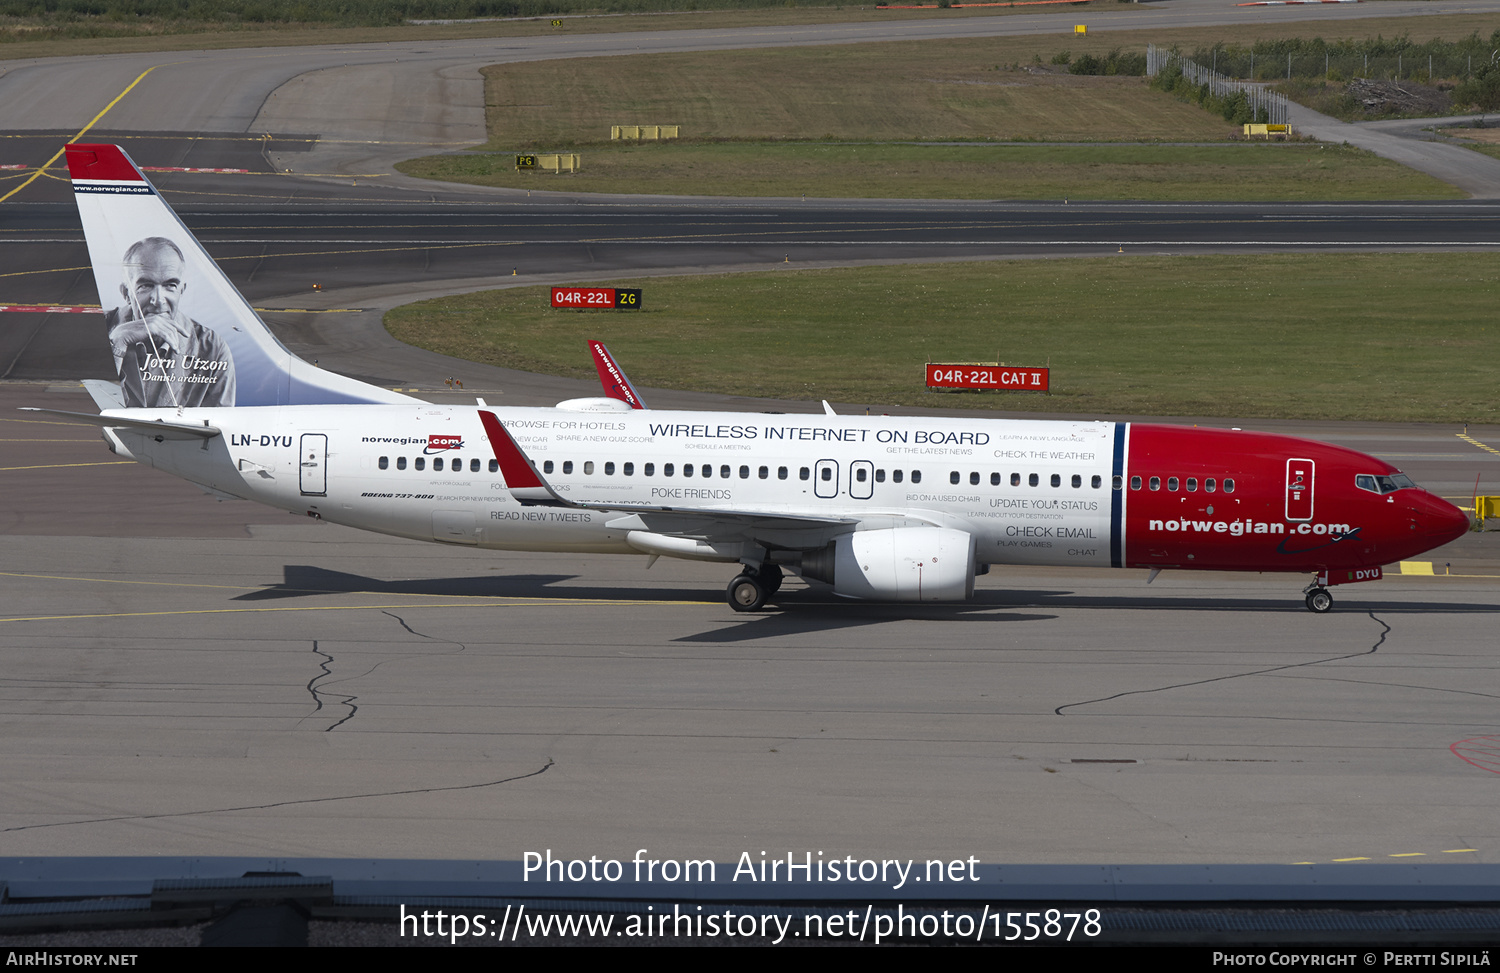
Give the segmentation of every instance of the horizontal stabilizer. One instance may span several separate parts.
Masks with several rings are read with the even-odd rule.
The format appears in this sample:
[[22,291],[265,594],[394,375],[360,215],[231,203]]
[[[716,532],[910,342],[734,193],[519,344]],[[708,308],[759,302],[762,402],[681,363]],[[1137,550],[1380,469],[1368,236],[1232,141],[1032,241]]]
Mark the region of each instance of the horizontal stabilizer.
[[163,420],[149,420],[116,416],[80,413],[40,408],[23,408],[19,410],[55,415],[106,428],[122,428],[170,440],[208,440],[223,434],[220,429],[205,422],[200,425],[178,422],[167,422]]

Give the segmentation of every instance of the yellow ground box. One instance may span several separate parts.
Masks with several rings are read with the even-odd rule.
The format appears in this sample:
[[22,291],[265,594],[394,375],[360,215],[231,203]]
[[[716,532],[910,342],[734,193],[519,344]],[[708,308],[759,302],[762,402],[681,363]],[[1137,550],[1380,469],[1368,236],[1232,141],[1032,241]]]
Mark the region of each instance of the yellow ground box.
[[564,172],[577,172],[581,166],[581,156],[576,153],[555,153],[553,154],[540,154],[536,156],[537,162],[537,168],[547,171],[559,173]]
[[680,126],[674,125],[616,125],[611,127],[611,140],[655,140],[676,139],[680,137]]

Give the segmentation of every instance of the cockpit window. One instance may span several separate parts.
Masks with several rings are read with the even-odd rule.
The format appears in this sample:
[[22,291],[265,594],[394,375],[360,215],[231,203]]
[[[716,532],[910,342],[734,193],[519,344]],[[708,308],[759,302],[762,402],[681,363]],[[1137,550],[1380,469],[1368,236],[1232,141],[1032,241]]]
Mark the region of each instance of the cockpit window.
[[1390,475],[1362,475],[1356,477],[1356,484],[1364,489],[1381,494],[1389,494],[1401,489],[1416,487],[1414,483],[1407,475],[1398,473]]
[[1402,472],[1389,475],[1368,475],[1362,474],[1356,476],[1356,484],[1357,488],[1382,495],[1394,492],[1401,489],[1414,488],[1416,484]]

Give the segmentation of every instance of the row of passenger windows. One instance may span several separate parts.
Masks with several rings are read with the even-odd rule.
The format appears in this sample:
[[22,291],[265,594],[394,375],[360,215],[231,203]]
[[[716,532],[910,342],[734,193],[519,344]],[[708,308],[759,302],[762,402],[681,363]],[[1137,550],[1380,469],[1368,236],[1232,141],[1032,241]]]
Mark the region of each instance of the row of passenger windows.
[[[1000,486],[1004,480],[1000,472],[991,472],[988,483],[992,486]],[[1079,473],[1070,476],[1070,487],[1078,489],[1083,487],[1083,477]],[[1022,473],[1012,472],[1009,478],[1010,487],[1018,487],[1022,485]],[[1054,472],[1049,478],[1050,486],[1056,488],[1063,486],[1063,476]],[[1026,479],[1026,485],[1036,487],[1040,485],[1040,474],[1030,473]],[[981,485],[981,473],[971,471],[968,475],[969,485]],[[1102,488],[1102,476],[1093,474],[1090,481],[1091,489],[1098,489]],[[959,471],[951,471],[950,476],[950,484],[961,484],[962,475]]]
[[[716,474],[714,464],[687,464],[681,464],[680,473],[683,477],[713,478]],[[727,463],[717,467],[718,478],[732,479],[736,474],[735,468]],[[660,466],[660,475],[674,478],[679,472],[678,464],[665,463]],[[626,476],[636,475],[636,464],[631,461],[618,464],[618,472]],[[657,464],[648,462],[641,465],[641,472],[649,478],[658,474]],[[595,461],[584,461],[581,465],[582,474],[586,476],[596,475]],[[771,469],[768,465],[755,468],[755,476],[763,480],[771,478]],[[740,465],[736,472],[740,479],[752,479],[752,466]],[[812,469],[805,466],[798,469],[798,480],[806,481],[814,478]],[[574,460],[560,462],[562,475],[573,475],[575,468]],[[616,475],[617,463],[610,461],[602,464],[603,475],[610,476]],[[906,479],[906,470],[892,470],[889,475],[892,482],[901,483]],[[834,472],[832,466],[819,469],[819,478],[825,481],[833,480]],[[789,467],[780,466],[776,468],[776,479],[787,480],[791,474]],[[559,467],[551,459],[543,462],[543,474],[551,474]],[[887,470],[876,468],[873,472],[875,482],[886,482]],[[860,467],[854,475],[859,482],[866,482],[870,471]],[[921,470],[911,470],[910,483],[921,483]]]
[[[1180,487],[1187,492],[1197,492],[1199,488],[1199,480],[1195,477],[1189,477],[1181,481],[1175,476],[1166,477],[1166,488],[1168,492],[1178,492]],[[1205,493],[1214,493],[1218,488],[1217,478],[1205,478],[1202,482],[1202,488]],[[1158,491],[1162,489],[1162,478],[1158,476],[1151,476],[1147,485],[1150,491]],[[1223,478],[1222,483],[1223,492],[1227,494],[1235,492],[1235,481],[1231,478]],[[1130,486],[1132,490],[1140,490],[1142,486],[1142,476],[1132,476]]]
[[[463,457],[436,457],[431,460],[433,472],[464,472],[465,464]],[[714,464],[681,464],[680,472],[683,477],[713,478],[715,474]],[[542,465],[544,474],[553,474],[560,467],[562,475],[573,475],[575,468],[574,460],[558,462],[548,459]],[[856,481],[864,484],[872,472],[861,465],[851,472]],[[636,475],[635,462],[618,463],[619,472],[626,477]],[[723,464],[718,467],[718,478],[732,479],[736,471],[731,465]],[[677,464],[665,463],[660,466],[661,476],[672,477],[678,474]],[[657,463],[642,463],[641,472],[648,477],[658,475]],[[906,471],[896,469],[889,472],[891,482],[900,484],[906,480]],[[603,475],[616,476],[617,464],[613,460],[602,463]],[[411,460],[411,469],[425,471],[427,458],[419,456]],[[582,475],[595,476],[595,461],[582,461]],[[835,472],[830,465],[819,469],[819,478],[831,482]],[[468,472],[481,473],[481,459],[471,457],[468,461]],[[887,470],[879,468],[873,470],[874,483],[887,482]],[[739,479],[751,479],[752,466],[740,465],[737,470]],[[812,479],[812,469],[805,466],[798,469],[798,479],[804,481]],[[776,468],[777,480],[790,479],[790,469],[785,465]],[[1003,474],[993,471],[989,476],[990,486],[1002,486]],[[756,468],[757,478],[770,479],[771,467],[763,465]],[[1026,476],[1026,484],[1032,487],[1040,486],[1040,474],[1031,473]],[[1023,473],[1010,473],[1009,482],[1014,488],[1022,485]],[[1075,490],[1083,487],[1083,476],[1074,473],[1069,480]],[[1050,474],[1050,485],[1055,488],[1063,486],[1062,474]],[[391,469],[391,457],[381,456],[378,461],[379,470]],[[394,469],[407,470],[408,458],[395,457]],[[981,484],[981,475],[978,471],[967,474],[970,485]],[[910,483],[921,484],[921,470],[910,470]],[[1094,474],[1089,482],[1092,489],[1101,489],[1102,477]],[[950,484],[960,484],[963,477],[959,471],[951,471]],[[489,473],[499,472],[498,460],[488,460]],[[1197,490],[1196,479],[1190,479],[1188,490]],[[1213,480],[1207,480],[1206,490],[1214,491]],[[1132,488],[1139,489],[1140,477],[1135,477]],[[1153,489],[1159,489],[1158,478],[1153,478]],[[1176,478],[1172,478],[1170,489],[1176,490]],[[1232,481],[1226,481],[1226,490],[1232,490]]]
[[[432,471],[443,472],[446,468],[455,473],[464,471],[464,462],[463,457],[447,457],[437,457],[432,460]],[[477,473],[481,471],[481,459],[471,458],[468,462],[468,472]],[[425,470],[427,461],[425,457],[418,456],[412,462],[412,468],[418,471]],[[404,456],[395,458],[395,470],[406,470],[408,461]],[[378,460],[378,466],[382,471],[391,467],[390,458],[382,455]],[[498,460],[491,458],[488,462],[488,471],[495,474],[500,470]]]

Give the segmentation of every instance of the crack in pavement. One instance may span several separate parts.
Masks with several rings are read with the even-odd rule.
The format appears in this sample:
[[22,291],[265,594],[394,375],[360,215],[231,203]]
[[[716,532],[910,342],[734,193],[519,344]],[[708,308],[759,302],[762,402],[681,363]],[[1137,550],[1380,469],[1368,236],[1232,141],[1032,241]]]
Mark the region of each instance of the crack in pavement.
[[[321,672],[308,681],[307,689],[315,701],[315,710],[302,719],[307,720],[322,710],[324,688],[317,685],[321,680],[332,676],[331,665],[333,661],[332,655],[320,649],[318,640],[313,640],[312,649],[314,653],[323,657],[324,661],[320,664]],[[349,712],[341,719],[324,729],[327,733],[352,718],[358,708],[354,702],[358,697],[354,695],[331,694],[341,696],[340,704],[349,706]],[[366,675],[376,667],[372,667],[361,675]],[[359,675],[347,678],[360,678]],[[299,720],[297,726],[303,721]]]
[[1060,705],[1053,710],[1056,715],[1065,715],[1063,711],[1070,708],[1108,701],[1134,695],[1156,693],[1174,689],[1203,685],[1220,681],[1284,671],[1369,655],[1376,652],[1393,629],[1369,610],[1368,616],[1384,629],[1373,646],[1366,650],[1328,658],[1275,666],[1264,669],[1226,675],[1148,689],[1130,690],[1099,698]]
[[[362,672],[319,685],[320,681],[333,675],[330,668],[334,657],[320,649],[318,642],[314,639],[313,652],[324,657],[324,661],[320,666],[323,671],[308,682],[307,688],[316,703],[314,711],[302,719],[307,720],[324,708],[322,694],[330,687],[346,682],[361,679],[389,662],[411,657],[407,656],[383,659]],[[330,732],[352,719],[358,710],[358,694],[329,694],[340,697],[339,704],[349,706],[349,712],[343,717],[325,728],[322,732]],[[466,651],[466,644],[449,639],[417,632],[399,616],[388,610],[381,610],[381,613],[393,618],[409,633],[420,638],[443,642],[458,646],[458,652]]]
[[539,770],[498,780],[468,784],[409,789],[403,790],[289,800],[264,804],[151,814],[127,815],[17,826],[0,829],[0,833],[6,833],[65,826],[124,821],[141,821],[201,815],[271,809],[292,806],[361,799],[458,791],[488,787],[538,776],[546,772],[555,762],[550,756]]

